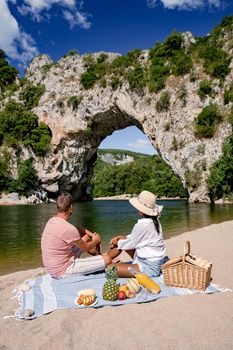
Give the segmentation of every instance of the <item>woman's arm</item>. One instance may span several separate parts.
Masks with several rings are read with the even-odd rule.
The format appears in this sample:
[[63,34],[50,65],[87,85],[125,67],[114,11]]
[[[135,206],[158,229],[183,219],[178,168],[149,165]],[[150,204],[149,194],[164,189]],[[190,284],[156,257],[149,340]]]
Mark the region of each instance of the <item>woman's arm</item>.
[[127,239],[127,236],[122,236],[118,235],[120,236],[116,236],[111,239],[109,243],[110,247],[117,247],[118,243],[118,242],[121,238],[122,240]]

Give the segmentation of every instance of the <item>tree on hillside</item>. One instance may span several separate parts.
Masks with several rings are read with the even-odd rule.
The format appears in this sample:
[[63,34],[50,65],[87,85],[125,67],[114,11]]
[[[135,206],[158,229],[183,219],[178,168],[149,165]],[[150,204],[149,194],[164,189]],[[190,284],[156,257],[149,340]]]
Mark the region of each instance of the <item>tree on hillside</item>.
[[15,80],[18,74],[18,72],[15,67],[10,66],[6,59],[7,57],[4,51],[2,50],[0,50],[0,89],[3,90],[4,90],[6,85],[12,84]]

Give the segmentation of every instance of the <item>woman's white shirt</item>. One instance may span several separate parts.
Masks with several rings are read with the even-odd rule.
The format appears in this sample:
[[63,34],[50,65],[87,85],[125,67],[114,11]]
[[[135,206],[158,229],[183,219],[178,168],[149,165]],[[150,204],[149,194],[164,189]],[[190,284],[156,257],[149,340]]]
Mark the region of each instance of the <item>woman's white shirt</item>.
[[135,260],[137,256],[141,258],[144,258],[152,262],[160,259],[166,256],[166,250],[165,243],[163,237],[162,228],[160,223],[158,219],[160,232],[157,231],[153,221],[151,218],[144,218],[138,220],[137,224],[133,228],[132,232],[128,235],[126,239],[122,239],[118,241],[118,248],[124,250],[135,249],[135,253],[134,260]]

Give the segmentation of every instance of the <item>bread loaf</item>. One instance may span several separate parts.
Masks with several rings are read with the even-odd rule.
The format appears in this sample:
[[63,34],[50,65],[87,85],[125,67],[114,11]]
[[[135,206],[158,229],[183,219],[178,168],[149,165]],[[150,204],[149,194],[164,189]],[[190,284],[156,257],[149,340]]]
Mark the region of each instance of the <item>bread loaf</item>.
[[96,299],[96,296],[92,295],[93,296],[81,295],[77,298],[77,304],[80,305],[88,306],[92,304]]

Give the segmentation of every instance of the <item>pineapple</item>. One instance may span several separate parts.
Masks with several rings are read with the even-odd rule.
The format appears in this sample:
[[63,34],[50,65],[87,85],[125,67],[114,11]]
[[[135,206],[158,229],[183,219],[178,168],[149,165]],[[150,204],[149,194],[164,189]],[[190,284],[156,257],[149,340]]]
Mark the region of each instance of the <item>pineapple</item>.
[[110,266],[105,269],[105,273],[106,279],[113,279],[117,280],[118,276],[118,274],[116,266]]
[[103,287],[102,294],[104,300],[114,301],[117,300],[118,296],[118,287],[116,281],[118,277],[117,270],[115,266],[111,266],[113,267],[108,267],[105,271],[107,281],[105,282]]

